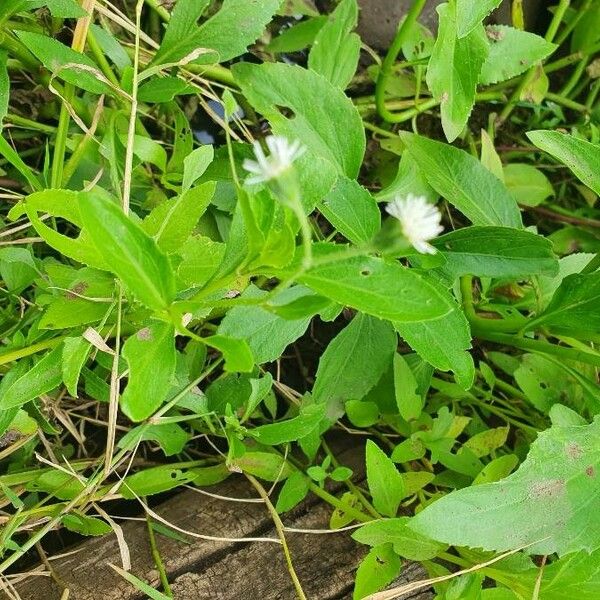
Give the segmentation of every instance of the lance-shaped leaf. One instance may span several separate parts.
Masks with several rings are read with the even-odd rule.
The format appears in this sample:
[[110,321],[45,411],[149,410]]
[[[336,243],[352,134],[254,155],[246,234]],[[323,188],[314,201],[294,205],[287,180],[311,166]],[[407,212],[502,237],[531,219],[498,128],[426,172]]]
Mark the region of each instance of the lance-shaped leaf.
[[79,205],[82,223],[93,244],[113,273],[117,275],[138,300],[155,311],[165,310],[175,298],[175,282],[172,268],[167,257],[159,248],[154,240],[143,231],[141,227],[123,213],[122,209],[106,195],[81,194]]

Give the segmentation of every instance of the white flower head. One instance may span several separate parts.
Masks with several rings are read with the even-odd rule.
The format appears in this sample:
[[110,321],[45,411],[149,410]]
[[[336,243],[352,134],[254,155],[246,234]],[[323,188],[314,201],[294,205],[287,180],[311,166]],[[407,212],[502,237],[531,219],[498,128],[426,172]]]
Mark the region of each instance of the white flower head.
[[442,216],[439,210],[423,196],[417,196],[409,194],[405,197],[397,197],[386,206],[386,211],[400,222],[403,234],[409,242],[418,252],[426,254],[436,254],[436,249],[428,241],[439,235],[443,230],[441,223]]
[[297,140],[290,143],[287,138],[279,136],[270,135],[265,140],[270,153],[267,157],[258,141],[253,143],[256,161],[247,159],[243,162],[243,168],[252,175],[246,179],[246,183],[251,184],[256,184],[266,182],[278,178],[289,169],[294,161],[304,154],[306,148]]

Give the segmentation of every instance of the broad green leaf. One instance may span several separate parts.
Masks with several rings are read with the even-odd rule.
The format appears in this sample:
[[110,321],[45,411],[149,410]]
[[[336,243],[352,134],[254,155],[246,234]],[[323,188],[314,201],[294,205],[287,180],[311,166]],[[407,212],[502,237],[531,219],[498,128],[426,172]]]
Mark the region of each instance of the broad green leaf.
[[214,148],[210,145],[205,146],[201,146],[188,155],[184,160],[184,167],[182,187],[182,192],[185,193],[190,189],[197,179],[199,179],[204,173],[214,158]]
[[62,355],[62,345],[58,345],[57,347],[47,354],[40,360],[27,372],[22,375],[8,387],[0,399],[0,410],[6,410],[15,407],[20,407],[57,387],[62,381],[61,359]]
[[206,283],[215,272],[221,263],[225,252],[225,244],[220,242],[216,242],[207,237],[201,236],[191,236],[183,245],[177,254],[182,259],[177,269],[177,273],[184,283],[190,286],[200,286]]
[[596,2],[592,2],[587,7],[583,16],[576,25],[571,38],[571,52],[587,51],[600,41],[600,6]]
[[62,524],[69,530],[85,536],[100,536],[113,532],[112,527],[104,521],[98,518],[91,517],[82,513],[76,512],[72,512],[61,518]]
[[443,130],[449,142],[457,138],[465,127],[474,104],[477,85],[480,72],[489,51],[483,27],[478,25],[462,38],[457,38],[457,24],[453,6],[446,3],[438,6],[439,24],[438,36],[432,52],[427,71],[427,84],[433,96],[440,104]]
[[348,418],[353,425],[357,427],[369,427],[378,422],[380,417],[379,408],[376,403],[368,401],[354,400],[348,400],[344,405],[345,411]]
[[40,274],[38,267],[30,249],[20,247],[8,246],[0,249],[0,276],[9,292],[19,292],[30,285]]
[[439,318],[451,312],[454,306],[451,297],[423,276],[394,262],[387,262],[380,258],[370,257],[353,257],[314,267],[300,277],[300,281],[322,295],[342,304],[380,318],[400,322],[413,322]]
[[527,231],[504,227],[484,227],[474,226],[458,230],[435,239],[432,244],[445,254],[446,262],[441,269],[453,278],[466,274],[479,276],[517,279],[533,275],[555,275],[558,270],[558,261],[554,255],[551,242],[543,237]]
[[359,400],[372,388],[376,385],[383,373],[390,365],[397,343],[397,337],[389,323],[367,315],[359,313],[330,343],[321,356],[312,393],[315,402],[328,404],[330,416],[335,417],[346,400]]
[[483,431],[476,434],[464,443],[463,447],[467,448],[478,457],[482,457],[486,456],[504,445],[506,442],[509,431],[509,426],[505,427],[499,427]]
[[358,8],[356,0],[342,0],[330,15],[326,23],[320,30],[316,37],[308,58],[308,64],[309,68],[321,74],[335,86],[345,89],[350,82],[357,68],[361,44],[360,37],[352,31],[356,25],[358,18]]
[[502,0],[457,0],[456,8],[457,20],[457,33],[458,37],[463,37],[469,33],[482,22],[483,19],[493,10],[499,6]]
[[113,34],[109,31],[98,25],[91,23],[90,28],[96,38],[101,49],[120,71],[132,66],[132,62],[130,57],[125,49]]
[[225,0],[220,10],[199,26],[196,26],[196,21],[208,4],[208,0],[183,0],[174,11],[162,44],[152,61],[152,65],[179,62],[201,47],[218,52],[218,62],[225,62],[244,53],[250,44],[257,40],[281,4],[281,0]]
[[405,496],[405,489],[404,482],[394,463],[372,440],[368,440],[366,447],[366,460],[367,480],[374,507],[382,514],[389,517],[395,517],[400,503]]
[[600,145],[588,142],[567,134],[556,131],[540,131],[530,131],[526,135],[534,144],[567,166],[582,182],[600,196]]
[[471,337],[469,324],[464,314],[458,305],[454,301],[450,312],[442,317],[413,323],[394,321],[394,328],[418,354],[424,360],[436,368],[443,371],[453,371],[460,386],[464,389],[468,389],[472,386],[475,374],[473,359],[468,351],[471,347]]
[[519,461],[517,456],[513,454],[508,454],[494,459],[485,466],[473,481],[472,485],[479,485],[485,483],[492,483],[508,477],[513,470],[517,465]]
[[161,493],[192,482],[196,476],[192,469],[180,468],[176,465],[162,465],[145,469],[126,477],[119,488],[119,493],[126,499],[134,499],[140,497]]
[[600,547],[600,525],[596,517],[600,504],[600,488],[597,483],[600,460],[600,418],[589,425],[560,427],[555,425],[540,434],[532,445],[527,458],[517,471],[502,481],[462,489],[451,493],[435,501],[414,517],[408,525],[416,531],[448,544],[499,551],[521,548],[531,543],[524,551],[533,554],[565,554],[582,550],[592,552]]
[[493,84],[507,80],[519,75],[540,61],[548,57],[558,47],[540,36],[511,27],[500,25],[491,25],[486,28],[487,37],[489,41],[489,54],[482,68],[479,80],[484,85]]
[[[49,36],[28,31],[17,31],[18,38],[47,69],[55,74],[60,78],[78,87],[95,94],[114,93],[109,86],[99,79],[90,69],[100,73],[100,69],[93,60],[86,55],[76,51]],[[83,65],[87,70],[79,69],[72,65]],[[65,68],[66,64],[70,66]]]
[[173,325],[160,322],[154,322],[128,338],[123,346],[122,355],[129,367],[128,382],[120,401],[123,412],[133,421],[143,421],[159,408],[166,399],[171,387],[171,380],[175,370],[176,356]]
[[166,201],[159,205],[146,217],[141,226],[144,231],[155,240],[158,246],[163,252],[170,253],[178,251],[184,244],[192,233],[202,215],[206,210],[213,197],[216,186],[215,182],[208,182],[194,188],[189,189],[174,199]]
[[74,0],[46,0],[42,1],[36,0],[29,0],[29,9],[44,7],[48,8],[54,18],[78,18],[87,16],[89,14]]
[[79,206],[83,225],[92,242],[113,273],[117,275],[134,295],[144,304],[154,310],[165,310],[172,302],[175,295],[175,282],[171,266],[168,260],[151,237],[146,234],[141,227],[123,213],[122,208],[105,196],[86,194],[80,197]]
[[235,459],[232,466],[267,481],[284,481],[292,472],[291,468],[282,456],[270,452],[252,451],[246,451],[242,456]]
[[395,553],[391,544],[385,544],[372,548],[360,564],[356,574],[354,591],[352,596],[353,600],[359,600],[383,588],[392,582],[397,577],[401,570],[402,566],[402,562],[399,556]]
[[419,534],[407,527],[408,517],[400,517],[374,521],[363,526],[352,534],[352,538],[357,542],[371,546],[377,546],[387,543],[393,544],[394,550],[398,555],[410,560],[419,561],[432,559],[445,549],[444,545]]
[[319,207],[320,211],[335,228],[350,241],[356,244],[366,243],[372,239],[379,230],[381,225],[381,214],[375,200],[368,191],[354,180],[340,177],[334,187],[323,200]]
[[172,101],[177,96],[195,94],[195,88],[183,80],[178,77],[158,77],[152,78],[141,85],[138,92],[138,100],[142,102],[155,103],[166,103]]
[[545,201],[549,197],[554,196],[554,190],[551,183],[542,171],[528,164],[522,163],[512,163],[505,166],[503,170],[504,174],[505,185],[517,203],[527,206],[537,206]]
[[409,133],[401,133],[401,137],[430,185],[460,211],[475,225],[490,225],[522,228],[521,216],[517,204],[501,181],[486,169],[477,159],[466,152],[443,143]]
[[281,514],[292,509],[304,499],[308,493],[309,489],[309,479],[300,471],[294,471],[286,480],[279,493],[276,505],[277,512]]
[[270,424],[258,426],[249,431],[249,434],[256,439],[259,443],[272,446],[295,441],[300,439],[308,435],[318,427],[324,416],[324,407],[320,405],[309,405],[302,409],[300,415],[290,419]]
[[[261,364],[274,361],[282,355],[286,347],[302,336],[308,327],[312,315],[296,319],[285,319],[270,311],[258,306],[240,306],[230,309],[220,324],[218,330],[220,334],[245,340],[250,348],[257,364]],[[278,300],[284,304],[302,296],[307,292],[298,286],[287,290],[279,296]],[[245,295],[255,294],[259,296],[265,294],[252,288]]]
[[393,200],[396,196],[405,197],[411,194],[424,197],[434,205],[439,199],[439,194],[430,186],[421,170],[415,160],[409,152],[403,152],[401,157],[396,176],[393,181],[376,195],[378,201],[386,201]]
[[[339,174],[344,174],[353,180],[357,176],[361,165],[365,148],[365,135],[360,116],[350,99],[322,76],[312,71],[296,66],[279,63],[268,63],[257,65],[238,63],[231,68],[235,78],[249,102],[271,122],[274,132],[291,140],[298,139],[307,147],[310,155],[326,160],[336,166]],[[311,165],[311,156],[306,156],[298,162],[299,168]],[[294,116],[285,116],[277,107],[283,107],[292,112]],[[317,178],[323,175],[315,171],[313,176]]]
[[494,142],[486,130],[482,129],[481,132],[481,155],[480,160],[483,165],[500,180],[504,183],[504,176],[502,162],[494,146]]
[[564,278],[545,310],[529,324],[530,329],[542,324],[558,331],[569,333],[583,334],[591,332],[597,332],[600,328],[600,272],[585,274],[573,274]]

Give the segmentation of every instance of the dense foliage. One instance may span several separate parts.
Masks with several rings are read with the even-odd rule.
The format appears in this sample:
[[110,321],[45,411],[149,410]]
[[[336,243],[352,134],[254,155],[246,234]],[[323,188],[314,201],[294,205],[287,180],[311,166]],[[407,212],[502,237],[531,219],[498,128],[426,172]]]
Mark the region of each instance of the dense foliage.
[[[559,0],[540,34],[527,29],[515,0],[511,25],[483,25],[500,0],[452,0],[439,6],[436,35],[418,21],[425,1],[415,0],[383,61],[354,32],[359,14],[356,0],[330,2],[322,15],[311,0],[196,0],[120,2],[116,0],[4,0],[0,5],[0,183],[2,187],[0,405],[2,525],[2,573],[59,526],[84,535],[102,535],[115,526],[99,507],[109,497],[137,501],[187,484],[205,487],[242,472],[261,493],[274,482],[272,503],[282,519],[310,493],[332,504],[331,528],[357,525],[348,535],[371,549],[357,571],[354,598],[393,598],[399,591],[377,593],[395,580],[405,560],[420,561],[431,576],[439,599],[596,598],[600,587],[600,419],[600,350],[600,218],[597,203],[600,186],[599,77],[600,3]],[[329,437],[335,429],[365,452],[364,480],[337,459]],[[159,592],[125,575],[153,598],[171,597],[167,580]]]

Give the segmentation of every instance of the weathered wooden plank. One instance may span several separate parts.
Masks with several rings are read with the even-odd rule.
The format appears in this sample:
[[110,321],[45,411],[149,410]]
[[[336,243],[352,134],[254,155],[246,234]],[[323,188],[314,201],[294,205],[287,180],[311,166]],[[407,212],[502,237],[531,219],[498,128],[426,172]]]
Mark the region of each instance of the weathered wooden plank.
[[[293,600],[295,595],[280,545],[266,542],[236,543],[195,539],[189,545],[157,534],[157,542],[177,600],[236,600],[241,597],[264,600]],[[366,550],[351,540],[349,532],[330,534],[312,534],[288,532],[287,537],[295,567],[308,598],[322,600],[351,598],[354,572]],[[231,538],[257,537],[277,538],[271,519],[264,503],[238,503],[207,496],[188,490],[168,500],[155,509],[157,513],[181,529],[199,534]],[[119,550],[115,535],[86,540],[75,554],[53,561],[54,570],[70,591],[69,600],[140,600],[143,596],[113,571],[107,564],[120,564]],[[153,585],[158,585],[158,575],[150,553],[146,524],[142,521],[129,521],[121,525],[131,554],[132,573]],[[313,496],[295,510],[283,516],[285,526],[301,529],[326,529],[331,509]],[[62,591],[50,577],[35,575],[15,586],[24,600],[60,600]],[[219,495],[236,498],[257,498],[256,492],[244,477],[236,475],[210,490]],[[339,458],[356,471],[359,477],[364,461],[364,449],[360,447],[342,452]],[[425,574],[412,564],[402,576],[407,580],[419,578]],[[431,598],[428,594],[412,598]]]

